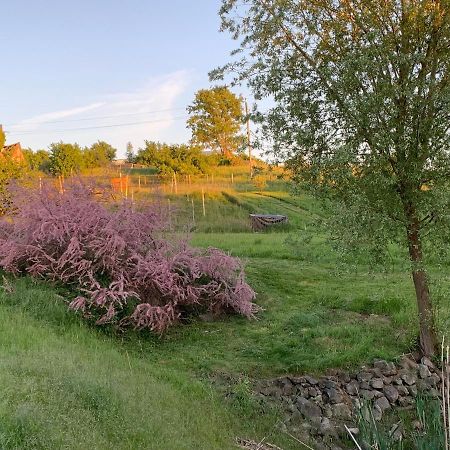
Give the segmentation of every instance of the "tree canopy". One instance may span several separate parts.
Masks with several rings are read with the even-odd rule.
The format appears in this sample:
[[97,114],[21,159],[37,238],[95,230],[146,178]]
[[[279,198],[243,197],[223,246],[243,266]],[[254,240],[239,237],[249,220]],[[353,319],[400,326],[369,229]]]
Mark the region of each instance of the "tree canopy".
[[183,144],[179,145],[174,144],[172,145],[158,142],[146,141],[144,148],[139,150],[135,159],[137,163],[151,167],[156,167],[161,174],[171,174],[175,173],[184,174],[194,174],[206,172],[207,167],[207,158],[200,148]]
[[50,152],[50,156],[49,169],[52,174],[57,176],[61,175],[66,176],[72,173],[78,173],[83,165],[83,156],[82,151],[78,144],[73,144],[60,142],[58,143],[54,143],[49,146]]
[[83,158],[82,167],[88,168],[103,167],[107,165],[115,158],[116,154],[116,149],[106,142],[102,141],[98,141],[83,150]]
[[202,146],[202,148],[221,152],[224,157],[230,157],[239,147],[243,141],[242,136],[240,132],[244,115],[242,109],[242,100],[229,90],[227,87],[221,86],[208,89],[204,89],[197,91],[193,104],[188,107],[188,111],[190,115],[186,125],[192,130],[192,143]]
[[298,182],[305,182],[317,192],[334,198],[336,207],[331,230],[339,240],[370,241],[378,252],[391,242],[400,243],[409,253],[420,321],[420,347],[425,354],[432,355],[436,347],[436,331],[425,265],[427,258],[427,244],[441,237],[448,238],[449,223],[450,125],[449,103],[450,99],[450,3],[445,0],[360,0],[356,1],[330,0],[223,0],[221,9],[222,29],[227,30],[239,41],[241,58],[211,74],[218,79],[227,71],[233,71],[239,80],[246,80],[258,99],[266,97],[275,100],[275,106],[265,115],[260,115],[266,135],[274,144],[274,152],[288,160]]

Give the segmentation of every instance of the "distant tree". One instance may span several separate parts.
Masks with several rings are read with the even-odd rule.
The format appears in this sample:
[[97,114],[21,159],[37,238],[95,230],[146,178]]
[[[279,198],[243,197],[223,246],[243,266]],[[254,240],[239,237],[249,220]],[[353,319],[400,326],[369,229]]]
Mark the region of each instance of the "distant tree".
[[23,153],[25,158],[26,163],[29,169],[33,171],[41,170],[42,171],[46,171],[49,169],[50,157],[49,153],[45,150],[40,150],[34,151],[28,148],[29,149],[23,149]]
[[116,153],[116,149],[109,144],[103,141],[99,141],[84,149],[83,152],[83,166],[86,168],[90,168],[103,167],[108,165],[115,157]]
[[206,157],[199,147],[186,145],[171,145],[157,142],[145,141],[145,148],[139,150],[136,159],[137,163],[150,167],[156,167],[160,173],[169,174],[175,173],[186,174],[204,173],[207,169],[207,164]]
[[190,115],[186,125],[191,129],[192,135],[192,143],[202,146],[205,149],[210,149],[221,152],[223,156],[228,158],[241,146],[243,139],[241,132],[242,123],[243,119],[242,100],[233,93],[225,86],[208,89],[204,89],[200,90],[196,93],[194,103],[187,108]]
[[[332,199],[336,207],[330,217],[329,229],[337,241],[359,247],[364,244],[378,256],[393,242],[408,251],[417,304],[420,348],[425,355],[434,355],[437,349],[437,332],[426,266],[431,256],[448,248],[450,221],[450,152],[450,44],[450,6],[448,1],[434,0],[383,1],[375,0],[348,1],[338,0],[222,0],[222,26],[240,41],[243,59],[226,67],[238,74],[239,80],[246,80],[258,98],[268,97],[275,100],[274,106],[263,118],[263,126],[274,143],[276,152],[288,160],[297,180],[320,194]],[[224,72],[216,71],[213,77]]]
[[83,153],[78,144],[72,144],[60,142],[58,143],[54,143],[49,146],[50,152],[49,171],[56,176],[62,175],[66,176],[71,174],[72,172],[77,173],[84,167],[83,158]]
[[134,163],[136,158],[134,152],[133,146],[131,142],[128,142],[126,148],[126,159],[128,163]]
[[6,137],[5,138],[5,133],[0,125],[0,149],[2,149],[5,143]]

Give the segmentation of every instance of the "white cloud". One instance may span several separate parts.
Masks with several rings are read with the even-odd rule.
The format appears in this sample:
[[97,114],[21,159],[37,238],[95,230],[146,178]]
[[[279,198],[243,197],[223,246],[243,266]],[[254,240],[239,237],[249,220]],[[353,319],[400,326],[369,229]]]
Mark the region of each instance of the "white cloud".
[[180,135],[180,126],[184,127],[185,105],[177,105],[177,101],[186,90],[190,82],[191,74],[187,71],[179,71],[163,76],[151,78],[142,86],[132,91],[110,94],[87,105],[67,108],[62,110],[50,112],[26,119],[8,128],[8,141],[20,141],[24,147],[29,146],[33,148],[46,148],[49,143],[61,140],[68,142],[77,142],[81,145],[89,145],[99,139],[109,142],[119,150],[119,154],[123,155],[127,141],[131,141],[136,147],[141,145],[145,139],[156,140],[167,139],[167,134],[173,129],[176,134]]

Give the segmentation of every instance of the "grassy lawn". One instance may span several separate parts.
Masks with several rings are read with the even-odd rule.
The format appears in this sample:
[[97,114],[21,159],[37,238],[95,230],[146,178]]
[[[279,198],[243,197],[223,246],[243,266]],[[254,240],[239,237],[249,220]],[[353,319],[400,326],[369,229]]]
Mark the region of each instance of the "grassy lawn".
[[116,336],[109,336],[87,327],[69,312],[55,291],[25,278],[14,283],[14,292],[0,294],[0,312],[2,319],[0,327],[0,449],[7,449],[182,449],[231,449],[236,436],[260,437],[274,426],[275,417],[269,413],[256,416],[243,397],[226,403],[211,386],[200,381],[189,371],[176,370],[143,350],[137,351],[134,345],[125,344]]
[[[395,358],[413,347],[417,329],[415,301],[409,274],[398,264],[384,270],[375,269],[363,261],[343,266],[322,235],[315,232],[315,223],[322,213],[308,196],[292,197],[286,190],[283,182],[269,182],[263,191],[244,183],[207,190],[205,196],[206,215],[203,216],[201,190],[190,189],[167,197],[178,211],[179,225],[191,224],[193,244],[200,247],[216,246],[242,258],[246,263],[248,280],[258,294],[256,302],[264,308],[255,321],[230,316],[215,322],[196,320],[189,324],[172,328],[163,338],[142,334],[119,336],[92,329],[67,310],[56,289],[25,279],[12,281],[13,293],[0,291],[0,392],[0,448],[11,449],[107,448],[130,449],[231,449],[236,435],[261,441],[264,437],[286,449],[299,447],[275,427],[276,413],[263,408],[251,398],[248,380],[288,373],[320,373],[332,368],[353,368],[376,357]],[[248,212],[287,214],[290,224],[270,232],[254,233],[249,230]],[[441,275],[440,291],[444,298],[450,284],[442,269],[433,269],[433,275]],[[449,325],[449,302],[441,305],[440,316],[444,327]],[[289,238],[310,234],[312,239],[294,245],[288,244]],[[226,379],[226,389],[216,381]],[[192,222],[192,203],[195,218]]]

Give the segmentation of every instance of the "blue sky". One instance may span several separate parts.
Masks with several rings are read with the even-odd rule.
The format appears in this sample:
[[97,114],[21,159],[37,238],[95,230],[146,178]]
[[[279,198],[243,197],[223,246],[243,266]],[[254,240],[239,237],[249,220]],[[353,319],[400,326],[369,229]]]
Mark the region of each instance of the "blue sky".
[[[208,71],[228,61],[230,51],[236,46],[228,34],[218,32],[220,24],[217,12],[220,6],[220,0],[80,0],[76,1],[58,0],[15,0],[1,3],[0,52],[0,121],[8,132],[7,143],[20,141],[24,147],[45,148],[52,142],[61,140],[87,145],[100,139],[105,140],[117,147],[120,154],[124,154],[126,142],[131,141],[136,148],[143,144],[144,139],[183,142],[190,138],[189,131],[185,127],[186,107],[192,100],[197,89],[209,87]],[[114,126],[126,123],[138,123],[132,126]]]

